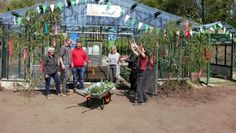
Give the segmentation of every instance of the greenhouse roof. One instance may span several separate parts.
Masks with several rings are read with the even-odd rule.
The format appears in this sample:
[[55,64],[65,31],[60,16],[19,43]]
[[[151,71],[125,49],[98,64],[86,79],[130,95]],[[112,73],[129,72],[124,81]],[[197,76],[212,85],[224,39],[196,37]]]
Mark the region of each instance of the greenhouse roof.
[[233,39],[235,43],[236,39],[235,41],[236,32],[236,28],[224,22],[219,21],[217,22],[211,23],[200,26],[195,28],[194,30],[198,32],[207,32],[211,34],[212,36],[212,42],[216,44],[231,44]]
[[[81,26],[106,27],[132,28],[136,28],[143,29],[150,27],[159,28],[161,29],[165,27],[168,22],[173,21],[181,20],[182,18],[176,15],[142,4],[138,3],[133,0],[101,0],[98,2],[94,2],[99,0],[82,0],[78,3],[73,3],[68,8],[68,3],[64,3],[64,0],[60,1],[55,1],[50,3],[46,3],[40,4],[25,8],[7,12],[0,14],[0,19],[1,17],[4,24],[12,24],[14,19],[14,13],[20,16],[24,16],[27,11],[31,9],[36,9],[41,5],[46,5],[49,9],[52,4],[56,7],[60,4],[57,3],[63,4],[64,8],[62,8],[62,26],[66,26],[67,30],[72,31],[77,31]],[[199,26],[200,24],[191,21],[191,26]]]

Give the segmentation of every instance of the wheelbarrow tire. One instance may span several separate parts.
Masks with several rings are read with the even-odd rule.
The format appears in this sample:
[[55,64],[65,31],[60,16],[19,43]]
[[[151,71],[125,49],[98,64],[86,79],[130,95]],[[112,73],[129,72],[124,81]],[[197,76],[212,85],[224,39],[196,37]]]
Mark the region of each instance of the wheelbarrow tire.
[[111,101],[111,94],[110,93],[104,97],[104,103],[107,104]]
[[104,98],[100,99],[99,100],[99,105],[101,110],[105,109],[104,108],[104,100],[105,102]]

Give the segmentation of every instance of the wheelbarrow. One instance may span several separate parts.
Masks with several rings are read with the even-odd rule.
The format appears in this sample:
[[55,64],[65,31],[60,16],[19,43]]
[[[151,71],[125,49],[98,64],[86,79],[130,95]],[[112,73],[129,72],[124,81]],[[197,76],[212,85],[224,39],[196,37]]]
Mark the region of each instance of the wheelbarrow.
[[115,84],[114,84],[108,88],[106,88],[103,92],[99,93],[90,93],[89,91],[92,87],[96,86],[100,87],[99,86],[103,83],[99,82],[97,83],[96,83],[83,90],[77,90],[76,93],[81,95],[85,97],[86,99],[86,105],[87,107],[91,107],[95,102],[96,101],[98,101],[100,109],[102,110],[104,109],[104,105],[109,103],[111,100],[111,94],[112,96],[111,90],[115,88]]

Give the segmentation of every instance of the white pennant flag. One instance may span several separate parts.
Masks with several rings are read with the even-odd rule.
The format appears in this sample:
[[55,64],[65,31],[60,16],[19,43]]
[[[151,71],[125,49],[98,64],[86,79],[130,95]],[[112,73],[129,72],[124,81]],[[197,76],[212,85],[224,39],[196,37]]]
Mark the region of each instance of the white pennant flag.
[[190,29],[190,30],[190,34],[192,37],[193,33],[192,29]]
[[38,5],[37,8],[38,13],[40,13],[40,9]]
[[142,27],[143,23],[141,22],[139,22],[138,26],[138,30]]
[[81,0],[76,0],[76,4],[79,4],[79,1]]
[[16,17],[14,17],[13,22],[16,26],[17,23],[16,22]]
[[150,26],[150,32],[152,32],[154,28],[155,27]]
[[210,30],[214,32],[214,28],[212,27],[210,27]]
[[125,19],[125,23],[130,17],[129,15],[126,15]]
[[230,38],[231,40],[233,36],[230,32]]
[[67,0],[64,1],[66,8],[68,5]]
[[220,28],[224,28],[223,27],[222,23],[218,23],[218,25]]
[[200,32],[204,32],[202,25],[200,28]]
[[30,21],[30,17],[28,15],[26,18],[27,21]]
[[100,0],[98,3],[100,4],[104,2],[104,0]]
[[224,28],[224,33],[226,33],[226,28]]
[[50,7],[53,13],[55,5],[53,4],[51,4]]

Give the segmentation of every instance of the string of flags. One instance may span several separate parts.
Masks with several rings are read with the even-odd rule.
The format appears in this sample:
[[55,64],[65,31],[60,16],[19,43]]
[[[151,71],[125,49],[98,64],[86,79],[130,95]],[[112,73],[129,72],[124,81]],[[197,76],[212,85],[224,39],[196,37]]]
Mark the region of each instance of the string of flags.
[[[48,5],[47,3],[45,4],[37,6],[36,9],[38,12],[39,13],[44,12],[42,13],[46,13],[47,10],[49,10],[52,12],[54,12],[56,8],[58,8],[62,11],[64,7],[71,6],[75,6],[81,3],[83,3],[87,4],[87,0],[68,0],[64,0],[64,2],[60,1],[58,1]],[[129,21],[132,26],[136,26],[137,30],[139,30],[143,28],[145,32],[149,31],[153,31],[155,28],[158,33],[159,31],[160,30],[142,22],[140,22],[133,18],[132,19],[130,15],[125,15],[124,22],[126,23],[129,19],[131,21]],[[193,32],[190,26],[188,18],[185,22],[184,29],[185,34],[189,39],[193,34]],[[224,33],[231,36],[229,32],[226,28],[225,29],[221,23],[216,24],[218,25],[213,25],[215,26],[208,28],[213,32],[215,32],[218,27],[222,29],[223,28]],[[20,17],[16,18],[14,18],[13,23],[16,24],[21,25],[22,21],[22,18]],[[107,2],[107,9],[111,8],[112,4],[111,2]],[[201,27],[200,28],[200,33],[206,33],[207,31]],[[44,33],[45,33],[49,32],[45,29],[47,29],[47,24],[44,24]],[[121,9],[121,15],[124,15],[125,13],[125,11],[122,7]],[[57,32],[55,29],[58,29],[56,28],[55,27],[54,31]],[[56,27],[57,27],[56,23],[55,26]],[[70,4],[68,3],[70,2]],[[41,8],[39,7],[41,6]],[[199,34],[198,32],[197,34]],[[49,8],[51,9],[48,9]]]

